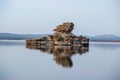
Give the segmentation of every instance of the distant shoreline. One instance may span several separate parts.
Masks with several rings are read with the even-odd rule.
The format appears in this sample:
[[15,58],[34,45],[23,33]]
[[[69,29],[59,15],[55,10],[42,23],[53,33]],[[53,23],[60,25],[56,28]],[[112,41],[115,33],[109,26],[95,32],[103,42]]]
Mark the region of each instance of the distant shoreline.
[[116,41],[104,40],[90,40],[90,42],[115,42],[120,43],[120,41]]
[[[119,43],[120,45],[120,41],[109,41],[105,40],[107,41],[97,40],[91,40],[88,42],[97,43]],[[24,42],[27,40],[23,39],[25,40],[13,40],[9,39],[11,40],[5,39],[4,39],[0,40],[0,41],[4,41],[5,43],[5,41],[14,42],[20,42],[18,41],[22,42],[20,41]]]
[[120,44],[120,41],[90,41],[91,43],[95,43],[104,44]]

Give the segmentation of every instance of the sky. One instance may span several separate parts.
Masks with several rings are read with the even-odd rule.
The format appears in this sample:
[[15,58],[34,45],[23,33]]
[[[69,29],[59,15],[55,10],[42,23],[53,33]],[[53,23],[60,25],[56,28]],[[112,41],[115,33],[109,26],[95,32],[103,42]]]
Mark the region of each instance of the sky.
[[0,33],[8,33],[27,34],[51,34],[53,33],[53,29],[58,25],[63,23],[64,22],[73,22],[75,26],[73,32],[74,34],[79,35],[100,35],[109,34],[120,35],[120,0],[0,0]]

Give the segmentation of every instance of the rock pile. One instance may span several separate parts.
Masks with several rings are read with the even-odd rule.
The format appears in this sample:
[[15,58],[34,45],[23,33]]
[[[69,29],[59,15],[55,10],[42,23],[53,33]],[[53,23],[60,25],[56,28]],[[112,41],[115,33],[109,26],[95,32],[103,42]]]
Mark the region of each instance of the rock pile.
[[64,23],[60,25],[56,26],[56,28],[52,31],[55,31],[53,35],[48,35],[47,37],[43,37],[36,39],[26,40],[26,46],[30,46],[45,45],[47,46],[58,45],[73,46],[77,46],[88,45],[89,43],[89,39],[85,37],[81,36],[83,35],[77,36],[72,33],[72,31],[74,28],[74,24],[71,22],[67,22],[65,23]]

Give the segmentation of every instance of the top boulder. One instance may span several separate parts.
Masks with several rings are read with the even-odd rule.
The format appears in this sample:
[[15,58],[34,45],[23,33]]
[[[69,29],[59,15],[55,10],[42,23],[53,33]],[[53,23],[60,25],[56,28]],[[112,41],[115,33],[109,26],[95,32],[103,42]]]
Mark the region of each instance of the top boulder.
[[71,32],[74,28],[73,29],[74,25],[72,22],[67,22],[65,23],[61,24],[63,25],[59,25],[56,27],[57,28],[53,30],[57,32],[67,33]]

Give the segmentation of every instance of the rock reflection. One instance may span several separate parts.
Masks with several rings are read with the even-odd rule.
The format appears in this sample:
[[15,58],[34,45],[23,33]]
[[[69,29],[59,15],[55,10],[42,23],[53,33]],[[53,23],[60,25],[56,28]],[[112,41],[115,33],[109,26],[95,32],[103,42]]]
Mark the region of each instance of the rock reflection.
[[53,54],[54,58],[54,59],[58,65],[59,64],[60,64],[65,67],[72,67],[73,65],[71,58],[71,56],[78,53],[78,54],[82,54],[87,52],[88,51],[89,39],[86,37],[81,35],[79,36],[74,35],[72,32],[72,31],[74,28],[74,24],[71,22],[66,22],[57,26],[56,27],[53,31],[54,31],[54,34],[52,35],[45,36],[35,39],[30,39],[26,40],[26,47],[28,48],[42,50],[40,51],[46,52],[52,54]]
[[43,45],[33,46],[27,46],[26,44],[26,48],[39,50],[43,52],[43,53],[46,52],[49,54],[52,54],[54,56],[54,60],[55,60],[57,64],[62,65],[64,67],[72,67],[73,65],[73,63],[71,57],[76,54],[80,54],[80,55],[84,54],[89,51],[89,45],[77,46],[47,46]]

